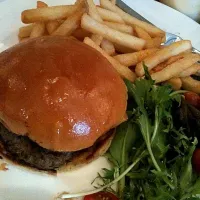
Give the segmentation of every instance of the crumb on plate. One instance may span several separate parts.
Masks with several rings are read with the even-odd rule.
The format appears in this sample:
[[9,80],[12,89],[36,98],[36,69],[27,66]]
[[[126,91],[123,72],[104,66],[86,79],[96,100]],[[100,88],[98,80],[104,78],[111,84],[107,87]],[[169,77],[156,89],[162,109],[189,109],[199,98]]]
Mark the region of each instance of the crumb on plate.
[[8,170],[7,165],[7,163],[1,163],[0,166],[0,171],[7,171]]

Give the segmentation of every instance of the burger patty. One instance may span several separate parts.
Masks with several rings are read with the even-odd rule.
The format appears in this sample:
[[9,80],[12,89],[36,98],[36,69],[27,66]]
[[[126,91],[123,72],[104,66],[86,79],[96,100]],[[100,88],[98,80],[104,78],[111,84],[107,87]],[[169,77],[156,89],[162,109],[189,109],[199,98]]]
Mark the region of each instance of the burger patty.
[[12,160],[24,165],[36,168],[40,170],[44,170],[46,171],[51,170],[55,170],[67,163],[74,157],[80,155],[81,153],[88,152],[91,154],[98,148],[99,143],[101,143],[103,139],[104,140],[105,140],[105,136],[100,138],[99,139],[92,147],[79,151],[73,152],[57,152],[45,149],[40,146],[36,143],[31,140],[26,136],[20,136],[15,134],[11,132],[0,123],[0,143],[2,144],[3,154]]

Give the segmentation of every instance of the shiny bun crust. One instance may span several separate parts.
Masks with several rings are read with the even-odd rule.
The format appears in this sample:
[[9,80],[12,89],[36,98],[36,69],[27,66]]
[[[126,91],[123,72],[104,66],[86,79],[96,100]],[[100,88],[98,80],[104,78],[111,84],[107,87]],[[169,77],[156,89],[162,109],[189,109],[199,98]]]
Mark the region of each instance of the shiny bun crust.
[[[15,134],[25,135],[43,147],[55,151],[77,151],[92,146],[97,139],[109,130],[124,121],[126,117],[127,95],[126,87],[123,81],[115,70],[111,65],[100,53],[83,43],[59,36],[48,36],[30,40],[17,45],[7,50],[0,54],[0,110],[2,116],[10,121],[15,122],[15,127],[23,127],[14,129]],[[9,123],[6,123],[9,129]]]

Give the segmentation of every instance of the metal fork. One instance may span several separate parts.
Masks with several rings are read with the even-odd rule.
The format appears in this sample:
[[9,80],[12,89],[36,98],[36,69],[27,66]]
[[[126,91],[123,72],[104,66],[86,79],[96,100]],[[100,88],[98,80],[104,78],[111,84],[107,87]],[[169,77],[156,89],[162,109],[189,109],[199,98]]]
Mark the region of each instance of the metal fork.
[[[139,19],[148,23],[153,24],[150,22],[138,13],[128,6],[121,0],[117,0],[116,3],[117,6],[126,12],[135,17],[138,19]],[[164,45],[170,45],[170,44],[178,41],[183,40],[180,36],[167,32],[166,33],[166,43],[165,41]],[[200,55],[200,51],[195,48],[192,48],[192,52],[197,53],[199,53]]]

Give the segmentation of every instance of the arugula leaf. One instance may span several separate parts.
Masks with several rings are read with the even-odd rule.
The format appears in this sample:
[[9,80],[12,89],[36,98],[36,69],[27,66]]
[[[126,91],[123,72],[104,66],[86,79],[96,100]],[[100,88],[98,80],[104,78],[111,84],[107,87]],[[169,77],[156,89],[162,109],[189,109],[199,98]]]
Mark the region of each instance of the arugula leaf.
[[[135,140],[136,134],[134,131],[136,129],[134,129],[132,124],[128,122],[125,122],[119,126],[116,131],[116,134],[110,147],[109,152],[113,158],[117,161],[119,169],[119,172],[122,173],[125,171],[128,166],[129,160],[128,162],[128,157],[133,145]],[[125,187],[125,178],[124,178],[120,180],[119,185],[119,196],[122,196],[124,187]],[[119,150],[120,148],[120,152]]]
[[[181,96],[177,92],[173,92],[169,86],[155,86],[153,81],[148,78],[148,80],[137,80],[133,86],[127,79],[126,84],[130,95],[135,99],[137,106],[133,113],[135,120],[134,122],[140,127],[140,131],[145,142],[151,158],[147,163],[151,166],[150,168],[145,167],[146,163],[143,159],[142,169],[146,172],[145,175],[132,170],[128,175],[130,179],[138,179],[140,175],[143,182],[139,184],[143,190],[144,199],[175,199],[183,197],[186,195],[185,188],[191,187],[193,188],[194,183],[198,184],[198,177],[194,178],[191,161],[192,154],[196,145],[191,142],[183,133],[182,129],[175,130],[173,124],[173,119],[171,110],[173,101],[180,103]],[[170,163],[166,157],[170,152],[173,153],[173,157]],[[191,197],[192,191],[197,192],[195,189],[191,189],[189,196],[187,193],[187,198]],[[153,164],[156,169],[151,170]],[[144,187],[145,183],[149,186]],[[174,137],[173,131],[176,136]]]
[[[120,167],[122,164],[127,164],[127,153],[129,153],[134,143],[136,135],[137,134],[133,132],[134,129],[132,124],[128,122],[124,122],[124,123],[117,127],[115,136],[111,145],[109,151],[112,157],[117,161]],[[119,149],[121,150],[119,154]]]
[[[125,80],[128,89],[129,95],[133,96],[136,102],[137,106],[137,111],[136,122],[139,126],[142,134],[147,146],[150,155],[155,167],[159,171],[161,170],[159,165],[152,151],[152,147],[153,148],[157,149],[160,154],[159,157],[164,155],[167,149],[165,142],[165,136],[161,135],[161,129],[165,128],[165,132],[168,132],[171,127],[171,117],[169,112],[172,106],[172,98],[169,94],[173,91],[169,86],[163,85],[165,86],[155,86],[153,80],[149,78],[148,80],[143,79],[139,80],[136,80],[134,86],[127,80]],[[160,133],[158,137],[156,137],[158,133]],[[153,140],[156,138],[157,142]],[[158,144],[158,139],[160,141]]]

